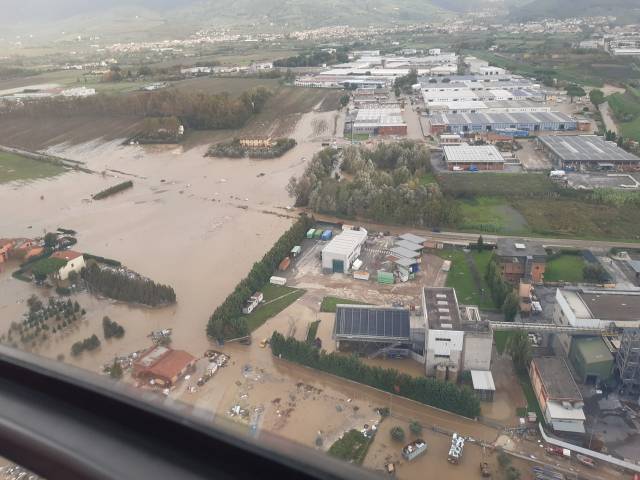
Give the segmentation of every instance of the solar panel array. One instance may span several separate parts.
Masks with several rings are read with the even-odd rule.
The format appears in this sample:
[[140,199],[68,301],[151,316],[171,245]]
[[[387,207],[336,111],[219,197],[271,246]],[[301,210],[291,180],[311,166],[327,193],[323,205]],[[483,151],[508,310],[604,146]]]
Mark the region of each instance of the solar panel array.
[[365,306],[338,306],[336,310],[336,316],[334,332],[336,336],[361,337],[378,337],[388,339],[409,340],[410,328],[409,312],[407,309],[395,308],[385,308]]

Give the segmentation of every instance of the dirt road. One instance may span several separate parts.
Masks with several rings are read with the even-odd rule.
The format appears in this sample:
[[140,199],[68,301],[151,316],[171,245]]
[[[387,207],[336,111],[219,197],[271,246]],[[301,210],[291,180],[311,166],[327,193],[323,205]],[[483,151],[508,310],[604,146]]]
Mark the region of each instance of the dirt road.
[[599,109],[603,119],[604,124],[606,129],[615,133],[618,134],[618,127],[616,123],[609,105],[608,102],[605,102],[599,106]]

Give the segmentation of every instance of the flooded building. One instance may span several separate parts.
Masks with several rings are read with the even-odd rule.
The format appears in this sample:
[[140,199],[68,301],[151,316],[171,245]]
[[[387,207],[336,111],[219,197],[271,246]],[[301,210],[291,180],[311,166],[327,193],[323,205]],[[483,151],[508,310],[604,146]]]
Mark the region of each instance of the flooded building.
[[153,380],[155,384],[159,384],[166,387],[172,386],[183,376],[195,368],[195,364],[197,359],[187,352],[180,350],[173,350],[167,347],[161,346],[155,346],[143,353],[133,364],[133,376],[144,381],[149,381]]
[[490,371],[491,353],[493,338],[489,322],[482,319],[476,306],[469,306],[459,305],[455,290],[447,287],[428,287],[423,289],[422,304],[425,326],[425,352],[424,359],[426,375],[431,376],[441,374],[443,366],[449,372],[449,376],[465,370],[473,370]]
[[82,253],[70,250],[63,251],[57,251],[52,254],[51,258],[62,260],[67,263],[59,269],[56,276],[61,280],[66,280],[71,272],[75,272],[79,274],[84,267],[86,266],[84,258]]
[[563,357],[539,357],[532,360],[529,369],[532,387],[547,423],[555,432],[580,435],[585,433],[584,423],[586,419],[583,409],[584,404],[582,395]]

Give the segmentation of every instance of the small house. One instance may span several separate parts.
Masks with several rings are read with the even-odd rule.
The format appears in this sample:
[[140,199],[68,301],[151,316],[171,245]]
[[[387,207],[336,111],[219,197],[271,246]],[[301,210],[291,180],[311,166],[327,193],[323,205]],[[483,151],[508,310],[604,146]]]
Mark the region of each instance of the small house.
[[66,280],[71,272],[79,273],[86,266],[83,254],[72,250],[68,250],[64,251],[56,251],[50,256],[53,258],[66,261],[66,264],[59,269],[56,276],[61,280]]

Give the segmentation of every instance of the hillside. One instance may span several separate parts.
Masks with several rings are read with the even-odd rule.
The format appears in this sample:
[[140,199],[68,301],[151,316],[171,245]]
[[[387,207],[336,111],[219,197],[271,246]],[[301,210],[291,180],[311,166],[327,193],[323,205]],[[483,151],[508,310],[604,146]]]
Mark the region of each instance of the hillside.
[[579,6],[572,2],[567,2],[563,0],[533,0],[520,7],[512,9],[510,15],[511,19],[522,21],[546,18],[565,18],[579,16],[592,16],[603,15],[630,18],[630,17],[637,18],[640,16],[640,2],[637,0],[584,0],[580,2]]

